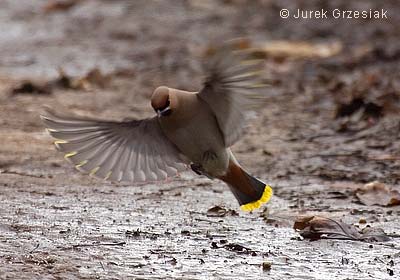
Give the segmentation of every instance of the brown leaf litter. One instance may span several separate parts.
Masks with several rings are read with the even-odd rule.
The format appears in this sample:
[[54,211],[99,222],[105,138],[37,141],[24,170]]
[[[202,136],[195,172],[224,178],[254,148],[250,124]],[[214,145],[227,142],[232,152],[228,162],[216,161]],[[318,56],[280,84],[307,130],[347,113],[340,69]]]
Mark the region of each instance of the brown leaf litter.
[[354,226],[330,218],[318,216],[307,216],[303,217],[299,217],[295,222],[293,228],[298,231],[303,238],[313,241],[323,239],[336,239],[360,241],[371,242],[378,242],[389,241],[390,239],[382,229],[378,228],[373,228],[367,227],[360,231]]
[[355,195],[362,204],[369,206],[375,205],[386,206],[395,206],[400,205],[400,191],[389,188],[387,185],[376,181],[367,184],[360,188],[355,192]]

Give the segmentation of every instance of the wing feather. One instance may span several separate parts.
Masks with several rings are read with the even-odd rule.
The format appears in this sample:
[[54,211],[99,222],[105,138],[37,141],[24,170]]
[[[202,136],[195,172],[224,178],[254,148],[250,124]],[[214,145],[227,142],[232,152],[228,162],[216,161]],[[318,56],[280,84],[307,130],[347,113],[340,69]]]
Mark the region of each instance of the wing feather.
[[169,177],[175,176],[179,172],[187,169],[187,165],[183,162],[178,148],[164,136],[156,118],[123,122],[113,122],[73,117],[63,117],[49,110],[41,117],[49,133],[56,139],[55,144],[58,150],[64,153],[66,158],[74,164],[79,170],[101,178],[132,183],[163,180]]
[[203,89],[199,92],[199,96],[208,104],[215,115],[224,138],[225,144],[228,147],[234,144],[243,134],[249,119],[254,115],[254,111],[258,109],[264,105],[266,99],[263,90],[266,87],[260,81],[260,75],[262,67],[262,61],[249,59],[245,52],[241,52],[233,51],[232,46],[225,46],[216,52],[208,61],[205,66],[205,70],[207,74]]

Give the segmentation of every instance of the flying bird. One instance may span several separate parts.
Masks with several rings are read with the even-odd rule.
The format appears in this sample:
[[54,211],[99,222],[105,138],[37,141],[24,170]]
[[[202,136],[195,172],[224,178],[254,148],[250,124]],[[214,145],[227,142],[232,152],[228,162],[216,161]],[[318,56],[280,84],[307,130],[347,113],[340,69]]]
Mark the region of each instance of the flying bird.
[[272,195],[272,188],[250,174],[239,164],[230,148],[235,143],[245,134],[248,121],[257,109],[265,105],[264,85],[260,83],[260,61],[249,58],[248,53],[225,46],[213,52],[205,62],[206,77],[201,90],[197,92],[190,92],[163,86],[158,87],[152,94],[151,103],[156,115],[151,118],[118,122],[79,117],[67,117],[49,109],[40,116],[50,135],[56,139],[55,144],[56,148],[65,154],[65,158],[72,162],[78,170],[112,181],[136,183],[164,180],[190,168],[197,174],[219,179],[226,183],[238,201],[242,210],[249,211],[259,208],[263,204],[269,201]]

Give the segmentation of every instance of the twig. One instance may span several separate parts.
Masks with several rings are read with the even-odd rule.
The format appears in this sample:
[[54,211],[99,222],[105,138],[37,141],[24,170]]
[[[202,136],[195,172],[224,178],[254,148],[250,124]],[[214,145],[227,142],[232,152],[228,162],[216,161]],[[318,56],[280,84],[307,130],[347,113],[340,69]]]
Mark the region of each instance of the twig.
[[219,221],[211,221],[213,220],[199,218],[195,218],[196,221],[199,221],[211,223],[219,223]]
[[311,142],[316,139],[319,138],[328,137],[332,137],[337,135],[330,133],[332,134],[328,134],[328,133],[326,134],[319,134],[311,136],[306,139],[307,141]]
[[0,170],[0,174],[8,174],[24,176],[36,178],[45,178],[45,176],[41,174],[42,175],[36,175],[30,174],[14,171],[6,170],[2,170],[1,172]]
[[315,154],[304,158],[324,157],[348,157],[357,156],[361,156],[361,155],[360,151],[355,151],[350,153],[345,153],[327,154]]
[[373,157],[369,157],[368,160],[379,161],[396,161],[400,160],[400,157],[391,157],[383,158]]
[[39,241],[34,248],[28,253],[31,254],[36,250],[37,250],[40,244]]
[[71,246],[74,248],[83,247],[87,247],[104,246],[121,246],[126,244],[126,242],[124,241],[120,242],[112,243],[103,243],[87,244],[77,244]]

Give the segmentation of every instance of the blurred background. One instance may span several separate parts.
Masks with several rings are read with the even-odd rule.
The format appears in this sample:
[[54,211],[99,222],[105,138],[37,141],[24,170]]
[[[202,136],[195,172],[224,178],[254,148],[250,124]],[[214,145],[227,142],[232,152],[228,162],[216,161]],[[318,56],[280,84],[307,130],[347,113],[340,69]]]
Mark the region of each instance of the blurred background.
[[[322,246],[294,241],[291,219],[301,214],[341,217],[350,224],[380,226],[390,233],[398,233],[400,162],[399,121],[400,89],[400,4],[398,0],[214,0],[149,1],[145,0],[0,0],[0,188],[0,231],[4,242],[0,247],[0,275],[16,278],[22,270],[27,280],[47,273],[66,278],[143,276],[147,279],[154,273],[162,277],[243,277],[261,275],[260,266],[266,259],[272,263],[269,279],[297,277],[307,271],[307,279],[333,279],[342,275],[352,279],[387,279],[388,275],[398,274],[391,264],[399,261],[399,256],[385,246],[375,251],[364,245],[346,243],[331,251],[329,242]],[[269,101],[242,141],[233,147],[243,165],[274,187],[275,197],[266,211],[251,216],[229,211],[237,208],[234,198],[222,183],[201,178],[172,182],[164,186],[120,187],[81,175],[56,152],[39,119],[41,108],[45,105],[70,113],[108,119],[140,118],[152,116],[148,98],[159,84],[196,92],[203,82],[202,61],[207,59],[206,51],[224,41],[236,38],[240,47],[250,48],[253,56],[264,60],[263,80],[271,86],[266,91]],[[357,11],[387,11],[387,18],[364,19],[332,18],[333,9]],[[296,19],[292,17],[299,9],[305,11],[327,10],[328,19]],[[224,245],[236,242],[255,249],[244,254]],[[90,247],[74,251],[81,244],[108,244],[115,241],[118,247]],[[227,210],[222,216],[210,214],[207,210],[215,206]],[[280,15],[281,9],[287,9],[291,16],[284,19]],[[360,196],[360,187],[368,194],[367,198]],[[309,261],[321,260],[310,267]]]

